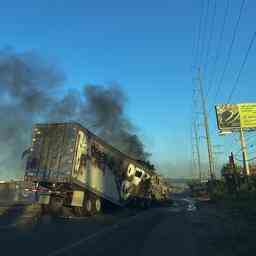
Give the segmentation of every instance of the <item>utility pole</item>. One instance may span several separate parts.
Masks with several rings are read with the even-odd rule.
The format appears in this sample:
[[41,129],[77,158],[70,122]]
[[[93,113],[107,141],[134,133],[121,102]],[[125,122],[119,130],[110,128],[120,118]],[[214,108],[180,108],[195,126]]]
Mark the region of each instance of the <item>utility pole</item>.
[[192,124],[191,133],[191,178],[194,179],[195,175],[196,164],[195,153],[194,147],[193,134],[193,126]]
[[191,178],[194,179],[195,179],[196,173],[196,165],[197,167],[196,162],[196,160],[194,148],[194,146],[192,143],[192,151],[191,166]]
[[244,172],[248,175],[250,175],[250,170],[248,161],[247,148],[244,136],[243,130],[241,126],[240,127],[240,135],[241,149],[242,153],[243,161]]
[[[222,145],[213,145],[213,157],[214,169],[215,173],[218,169],[219,171],[218,166],[218,155],[222,155],[225,153],[222,151],[217,151],[215,150],[224,146]],[[216,176],[216,173],[215,174]]]
[[194,130],[195,142],[197,157],[197,164],[199,177],[200,183],[202,179],[201,164],[201,159],[200,155],[199,140],[198,133],[197,131],[198,127],[196,123],[196,121],[194,121]]
[[198,74],[198,82],[199,91],[201,98],[203,114],[204,118],[204,122],[205,132],[207,144],[208,153],[209,165],[209,172],[211,179],[212,181],[214,177],[214,169],[213,158],[212,147],[209,130],[208,118],[208,114],[206,108],[206,101],[204,95],[202,83],[200,68],[199,67]]

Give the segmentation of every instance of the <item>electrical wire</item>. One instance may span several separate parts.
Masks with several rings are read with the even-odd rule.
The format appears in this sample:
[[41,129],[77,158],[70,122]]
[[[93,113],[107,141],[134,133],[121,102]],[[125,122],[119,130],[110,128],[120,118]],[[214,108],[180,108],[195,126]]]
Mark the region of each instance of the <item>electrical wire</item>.
[[215,22],[216,12],[216,0],[214,0],[213,13],[211,22],[210,27],[210,31],[208,41],[206,53],[205,70],[205,77],[207,77],[207,68],[208,64],[207,66],[210,51],[212,39],[214,26]]
[[199,23],[198,34],[197,38],[197,42],[195,44],[195,66],[197,66],[198,62],[200,62],[199,58],[200,46],[200,41],[202,29],[202,24],[204,9],[204,0],[202,0],[202,6],[200,18]]
[[240,8],[238,18],[236,22],[235,27],[233,31],[232,39],[228,50],[228,54],[226,60],[223,71],[221,74],[219,82],[217,86],[217,88],[215,96],[215,100],[216,100],[219,94],[221,87],[222,84],[224,79],[225,74],[227,70],[228,65],[230,61],[231,56],[233,48],[237,33],[241,18],[244,9],[245,1],[246,0],[243,0],[241,5]]
[[248,47],[244,58],[240,68],[237,76],[233,86],[229,95],[228,100],[227,102],[229,103],[234,93],[237,88],[238,83],[240,79],[241,75],[242,72],[246,63],[250,52],[256,37],[256,33],[255,31],[251,39]]
[[201,65],[203,62],[204,50],[204,46],[206,35],[205,36],[206,32],[207,22],[208,18],[209,6],[209,0],[207,0],[207,4],[205,16],[205,25],[203,30],[201,47],[201,52],[200,57],[201,63],[199,61],[199,67],[200,65],[201,67],[200,63]]
[[227,18],[228,17],[228,13],[230,5],[230,0],[227,0],[227,3],[225,8],[223,22],[221,27],[220,36],[218,41],[216,53],[214,61],[212,75],[209,83],[209,87],[206,93],[206,96],[207,98],[211,90],[216,73],[216,69],[218,61],[219,61],[222,45],[223,40],[224,32],[225,27]]
[[[247,162],[252,161],[256,159],[256,157],[254,157],[252,158],[247,160]],[[235,161],[236,160],[240,162],[242,162],[244,161],[235,157]]]

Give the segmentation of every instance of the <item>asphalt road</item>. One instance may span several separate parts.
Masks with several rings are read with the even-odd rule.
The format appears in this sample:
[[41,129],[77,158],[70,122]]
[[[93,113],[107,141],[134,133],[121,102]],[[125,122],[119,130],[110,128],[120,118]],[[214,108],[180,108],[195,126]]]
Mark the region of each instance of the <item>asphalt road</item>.
[[26,216],[21,206],[15,207],[7,214],[3,214],[0,218],[0,235],[1,255],[24,255],[28,256],[33,255],[47,255],[51,256],[60,255],[111,255],[134,256],[138,255],[142,256],[175,255],[208,255],[246,255],[247,251],[239,252],[230,247],[228,243],[226,247],[219,247],[218,244],[223,237],[223,220],[216,215],[216,208],[207,205],[203,205],[195,208],[193,204],[182,195],[176,197],[175,205],[161,208],[154,208],[147,210],[138,212],[133,210],[124,210],[88,218],[78,219],[57,219],[46,216],[43,218],[32,217],[31,212]]

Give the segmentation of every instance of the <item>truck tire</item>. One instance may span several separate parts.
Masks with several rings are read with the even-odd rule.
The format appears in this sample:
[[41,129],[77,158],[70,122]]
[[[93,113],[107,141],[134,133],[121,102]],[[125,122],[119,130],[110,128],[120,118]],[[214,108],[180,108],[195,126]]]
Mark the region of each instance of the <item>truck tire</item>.
[[93,207],[92,200],[91,199],[87,199],[85,203],[85,211],[87,215],[92,215],[93,213]]
[[61,216],[64,217],[68,217],[66,218],[71,217],[76,213],[74,213],[74,209],[72,207],[68,207],[64,206],[62,208]]
[[83,208],[81,207],[75,206],[74,208],[73,206],[73,211],[76,217],[82,217],[84,215],[83,210]]
[[50,213],[50,209],[49,205],[42,204],[41,207],[41,211],[42,215],[48,215]]
[[58,215],[60,214],[62,210],[63,202],[62,198],[58,197],[52,196],[50,200],[50,206],[49,204],[50,212],[54,215]]
[[94,208],[95,213],[100,213],[102,208],[102,206],[100,198],[95,198],[95,200],[93,200]]

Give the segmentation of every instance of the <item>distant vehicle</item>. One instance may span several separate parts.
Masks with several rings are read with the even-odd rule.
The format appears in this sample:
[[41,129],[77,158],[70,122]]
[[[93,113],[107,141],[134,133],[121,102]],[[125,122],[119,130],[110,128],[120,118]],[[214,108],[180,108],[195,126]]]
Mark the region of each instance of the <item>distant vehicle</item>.
[[135,207],[147,207],[153,203],[161,202],[167,199],[169,195],[169,191],[168,187],[157,173],[152,168],[149,164],[131,158],[114,148],[92,133],[77,123],[58,123],[54,124],[36,124],[33,129],[32,144],[30,149],[25,151],[23,155],[27,157],[26,165],[25,182],[30,185],[31,190],[36,191],[38,201],[46,211],[60,212],[65,207],[69,207],[77,215],[92,215],[101,211],[103,203],[109,203],[120,206],[131,205]]

